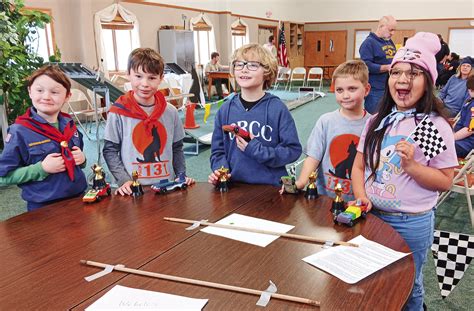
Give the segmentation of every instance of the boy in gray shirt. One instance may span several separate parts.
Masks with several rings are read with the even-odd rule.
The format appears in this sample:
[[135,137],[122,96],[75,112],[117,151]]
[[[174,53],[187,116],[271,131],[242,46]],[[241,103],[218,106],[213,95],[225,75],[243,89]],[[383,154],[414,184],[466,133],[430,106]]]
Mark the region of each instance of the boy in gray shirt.
[[[155,51],[149,48],[140,48],[133,50],[129,57],[127,70],[132,87],[132,90],[118,98],[109,111],[105,132],[104,157],[109,169],[119,185],[116,194],[127,195],[132,194],[132,171],[136,170],[139,174],[140,182],[145,185],[150,185],[165,179],[173,180],[179,175],[184,175],[186,170],[183,149],[184,130],[175,107],[167,103],[162,93],[157,90],[163,78],[164,64],[162,57]],[[186,177],[187,185],[194,183],[194,179]]]
[[[307,156],[303,164],[300,175],[296,181],[297,189],[303,189],[307,183],[309,175],[314,171],[318,171],[317,183],[318,193],[334,197],[334,189],[338,182],[342,185],[344,201],[354,200],[351,183],[351,170],[356,154],[360,135],[370,114],[365,111],[363,106],[364,98],[371,91],[368,82],[368,69],[363,61],[354,60],[345,62],[337,67],[332,77],[335,88],[336,100],[340,106],[338,110],[324,114],[317,121],[308,140],[305,152]],[[280,193],[284,192],[283,187]]]

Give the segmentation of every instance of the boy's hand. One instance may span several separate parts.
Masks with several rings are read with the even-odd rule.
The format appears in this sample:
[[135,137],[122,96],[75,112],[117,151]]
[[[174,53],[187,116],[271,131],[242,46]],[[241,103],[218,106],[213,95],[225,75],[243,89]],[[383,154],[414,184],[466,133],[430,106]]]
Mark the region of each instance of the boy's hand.
[[63,157],[60,153],[52,153],[47,155],[45,159],[41,162],[41,165],[44,171],[50,174],[64,172],[66,169]]
[[[214,172],[210,174],[208,178],[208,182],[214,185],[218,182],[220,174],[219,174],[218,170],[215,170]],[[227,174],[228,178],[229,180],[231,176],[231,174]]]
[[[370,200],[366,197],[362,198],[357,198],[360,199],[361,203],[367,207],[367,212],[369,212],[372,208],[372,204]],[[349,207],[351,205],[356,205],[357,201],[350,201],[347,203]]]
[[[193,178],[186,176],[185,178],[185,182],[188,186],[191,185],[195,183],[195,180]],[[174,180],[178,182],[179,180],[179,178],[177,178]]]
[[[235,138],[238,149],[244,152],[248,144],[248,142],[243,138],[237,135],[236,134]],[[250,138],[253,139],[254,137],[250,132]]]
[[75,146],[72,149],[71,153],[72,153],[76,165],[80,165],[84,163],[86,159],[85,155],[79,147]]
[[127,195],[131,195],[132,193],[131,184],[132,186],[133,181],[128,181],[123,184],[123,185],[116,189],[115,193],[114,193],[115,195],[119,194],[122,196]]
[[[303,189],[305,185],[301,182],[298,180],[296,180],[295,183],[296,189],[301,190]],[[286,193],[284,186],[283,184],[281,188],[279,191],[279,192],[281,195],[285,193]]]

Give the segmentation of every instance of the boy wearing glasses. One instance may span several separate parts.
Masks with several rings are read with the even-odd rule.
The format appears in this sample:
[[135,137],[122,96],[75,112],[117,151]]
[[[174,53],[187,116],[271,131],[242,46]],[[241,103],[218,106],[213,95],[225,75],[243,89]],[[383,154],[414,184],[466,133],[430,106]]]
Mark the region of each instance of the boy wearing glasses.
[[[209,183],[216,184],[219,176],[218,170],[221,166],[228,168],[233,181],[255,184],[264,184],[279,185],[280,177],[288,174],[285,165],[293,162],[298,159],[302,151],[294,121],[287,107],[278,97],[264,91],[272,85],[276,77],[278,64],[276,60],[269,51],[257,44],[247,44],[236,50],[233,55],[231,71],[241,89],[241,93],[234,96],[226,101],[217,112],[212,140],[211,155],[210,159],[212,172],[209,178]],[[221,127],[225,125],[236,125],[250,133],[250,140],[246,141],[243,137],[225,132]]]
[[[317,121],[308,139],[305,152],[307,156],[304,162],[299,176],[295,184],[297,189],[303,189],[308,182],[311,172],[318,170],[317,181],[318,193],[333,197],[337,196],[334,191],[337,184],[342,185],[342,193],[345,201],[355,200],[352,189],[351,174],[352,167],[356,154],[360,136],[367,120],[371,115],[364,110],[364,99],[370,91],[368,66],[361,60],[350,60],[338,66],[334,72],[332,78],[335,89],[336,100],[340,106],[338,110],[324,114]],[[279,193],[285,192],[283,186]]]

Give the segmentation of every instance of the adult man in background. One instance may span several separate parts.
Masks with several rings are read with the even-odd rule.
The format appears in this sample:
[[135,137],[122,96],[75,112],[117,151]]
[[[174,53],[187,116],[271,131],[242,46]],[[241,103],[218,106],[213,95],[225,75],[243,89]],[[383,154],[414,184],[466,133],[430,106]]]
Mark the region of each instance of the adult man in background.
[[266,49],[268,49],[275,58],[277,57],[277,50],[275,44],[274,36],[272,35],[268,37],[268,42],[263,45]]
[[[229,66],[225,66],[221,65],[219,61],[220,59],[220,55],[218,52],[214,52],[211,54],[211,58],[210,62],[206,65],[204,72],[205,72],[205,79],[206,85],[208,80],[209,72],[220,71],[227,71],[229,70]],[[219,100],[223,98],[223,91],[222,84],[228,85],[228,79],[222,78],[212,79],[212,84],[215,85]],[[232,85],[230,85],[231,90],[230,88],[229,92],[233,92]],[[208,95],[209,99],[211,97],[209,93]]]
[[369,82],[371,86],[371,90],[368,96],[366,97],[364,107],[369,113],[373,114],[378,112],[378,104],[380,99],[383,95],[390,65],[396,51],[395,45],[391,39],[395,32],[396,28],[397,22],[393,16],[383,16],[379,21],[378,26],[375,32],[371,32],[367,38],[362,43],[359,50],[360,58],[367,64],[369,71]]

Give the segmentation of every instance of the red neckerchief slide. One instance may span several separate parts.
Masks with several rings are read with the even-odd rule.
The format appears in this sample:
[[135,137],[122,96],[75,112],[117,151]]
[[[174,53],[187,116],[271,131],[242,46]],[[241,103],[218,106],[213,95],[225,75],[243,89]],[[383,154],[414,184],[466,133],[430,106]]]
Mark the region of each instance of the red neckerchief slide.
[[133,96],[134,92],[130,91],[127,93],[119,97],[114,105],[110,108],[109,112],[118,114],[136,119],[145,120],[143,121],[147,135],[151,135],[151,131],[155,122],[159,119],[164,112],[166,108],[167,104],[164,95],[159,91],[156,92],[154,96],[155,98],[155,107],[152,113],[149,115],[141,108]]
[[[15,123],[19,124],[51,139],[59,143],[61,147],[61,151],[62,157],[64,161],[67,173],[71,181],[74,181],[74,175],[75,161],[69,148],[69,142],[72,137],[77,130],[76,125],[72,122],[68,122],[64,129],[63,133],[59,132],[61,131],[48,123],[42,123],[33,119],[31,116],[31,108],[28,108],[25,114],[21,115],[16,119]],[[68,114],[60,112],[63,117],[71,118]]]

